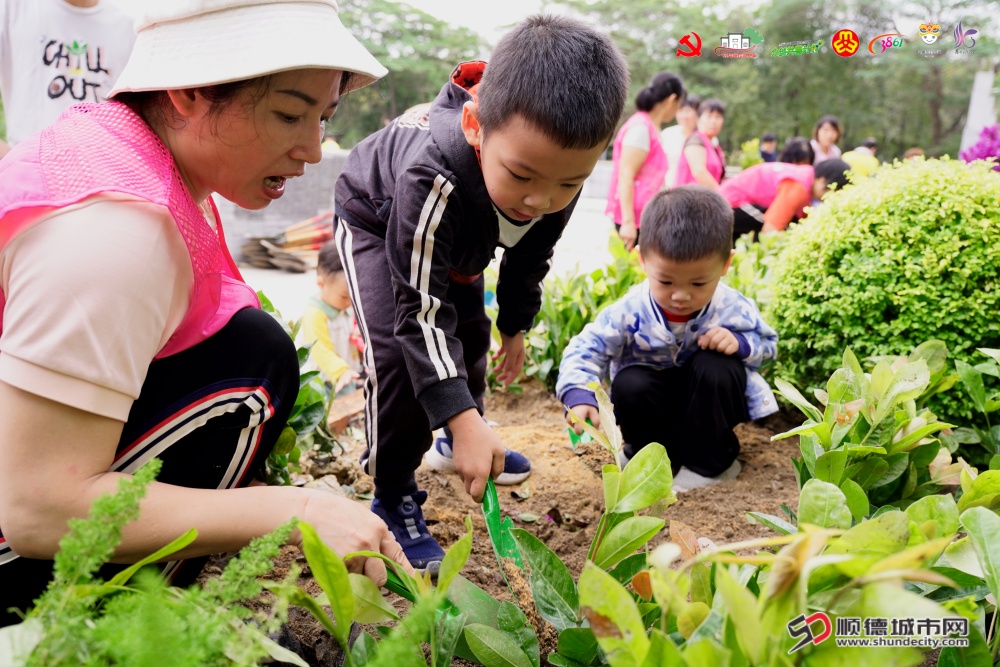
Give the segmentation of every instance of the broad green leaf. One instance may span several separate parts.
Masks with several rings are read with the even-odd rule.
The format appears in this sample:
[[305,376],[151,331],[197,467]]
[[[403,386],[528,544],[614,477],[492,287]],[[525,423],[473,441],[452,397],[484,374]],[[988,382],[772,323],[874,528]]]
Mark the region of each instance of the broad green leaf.
[[257,636],[256,640],[260,642],[270,658],[274,661],[283,664],[295,665],[297,667],[311,667],[299,655],[279,644],[268,636],[261,634]]
[[646,553],[643,552],[629,556],[621,561],[612,569],[609,572],[618,582],[624,585],[631,581],[636,574],[646,568]]
[[817,458],[814,476],[816,479],[836,485],[840,485],[845,470],[848,457],[848,453],[843,450],[834,450],[825,453]]
[[948,348],[946,342],[936,339],[932,339],[919,344],[908,356],[908,360],[912,362],[921,359],[925,361],[929,371],[932,375],[945,372],[947,367]]
[[874,649],[870,647],[860,647],[838,646],[832,638],[818,645],[809,653],[807,662],[799,663],[806,667],[916,667],[924,662],[924,654],[917,649],[906,647],[895,647],[887,651]]
[[728,622],[734,623],[739,644],[752,663],[757,664],[762,661],[766,643],[766,637],[758,609],[757,598],[730,575],[725,567],[717,566],[715,578],[717,592],[723,597],[728,615]]
[[707,639],[700,639],[695,641],[686,643],[683,652],[684,658],[688,665],[729,665],[731,657],[731,651],[720,644]]
[[137,571],[143,567],[164,560],[168,556],[184,548],[189,545],[197,538],[198,531],[193,528],[160,549],[125,569],[119,572],[106,583],[111,586],[121,586],[128,582]]
[[492,667],[532,667],[530,660],[515,641],[505,633],[495,628],[480,624],[470,624],[464,628],[464,636],[472,652],[483,664]]
[[25,664],[28,657],[45,636],[45,632],[42,622],[37,618],[30,618],[20,623],[0,628],[0,665],[6,665],[12,667],[20,667]]
[[931,495],[920,499],[909,505],[905,511],[911,521],[915,522],[928,539],[932,539],[954,534],[959,528],[959,510],[952,495]]
[[886,471],[876,480],[871,484],[870,489],[874,489],[885,486],[899,479],[907,470],[909,463],[909,456],[905,453],[891,455],[886,459],[887,467]]
[[866,491],[872,488],[873,484],[877,481],[885,474],[888,469],[888,464],[883,458],[870,457],[861,462],[849,466],[845,471],[845,477],[853,480]]
[[595,554],[594,563],[603,569],[608,569],[643,546],[659,532],[664,527],[664,521],[655,517],[641,516],[635,516],[624,520],[609,531],[602,541]]
[[377,585],[369,578],[361,574],[349,573],[349,580],[354,596],[353,620],[359,623],[368,624],[398,620],[399,616],[395,609],[382,595]]
[[783,397],[805,414],[810,419],[817,423],[823,422],[823,414],[813,405],[792,385],[780,377],[775,380],[775,386]]
[[[872,396],[876,402],[880,401],[888,388],[893,378],[893,374],[891,365],[887,360],[883,359],[877,362],[871,373],[870,385]],[[882,420],[875,419],[876,424]]]
[[[815,435],[810,434],[805,434],[800,436],[800,441],[799,446],[802,457],[802,461],[805,465],[809,473],[808,477],[812,478],[814,475],[816,459],[825,451]],[[802,485],[800,480],[800,486]]]
[[641,667],[689,667],[680,650],[668,636],[654,628],[649,635],[651,643],[650,648]]
[[888,453],[884,447],[866,445],[858,446],[846,445],[843,450],[848,453],[851,464],[853,464],[858,460],[863,460],[870,456],[875,455],[885,456]]
[[783,519],[775,516],[758,512],[746,512],[747,521],[752,524],[760,524],[772,529],[779,533],[789,535],[797,532],[797,528]]
[[282,431],[277,441],[272,449],[272,454],[283,455],[288,455],[296,445],[298,438],[296,431],[291,427],[286,425]]
[[855,614],[865,618],[877,617],[882,618],[922,618],[941,619],[954,615],[940,605],[919,595],[908,591],[894,582],[879,582],[864,586],[858,606],[854,608]]
[[968,537],[974,548],[986,582],[994,599],[1000,600],[1000,517],[993,512],[982,507],[974,507],[961,513],[961,523],[968,533]]
[[529,659],[533,667],[539,667],[540,660],[538,639],[526,616],[517,606],[504,600],[501,604],[498,616],[498,629],[515,639],[519,646]]
[[898,441],[890,444],[887,449],[889,454],[895,454],[899,452],[907,452],[919,445],[920,441],[946,428],[952,427],[951,425],[943,422],[935,422],[925,425],[910,433],[903,437]]
[[[374,659],[377,649],[377,643],[374,637],[367,632],[362,631],[358,636],[351,648],[351,657],[354,664],[358,667],[362,667]],[[450,653],[445,660],[451,660]],[[438,663],[442,665],[448,663]]]
[[913,400],[919,396],[930,383],[930,374],[925,361],[919,360],[905,364],[895,373],[885,392],[878,401],[878,405],[875,413],[874,424],[878,424],[895,411],[896,407],[906,401]]
[[313,527],[300,519],[298,525],[302,538],[303,550],[313,575],[323,591],[327,594],[336,622],[337,631],[335,635],[342,646],[346,645],[355,604],[353,592],[344,561],[331,549],[324,544]]
[[968,633],[969,647],[946,647],[941,650],[936,667],[975,667],[992,665],[993,661],[988,645],[980,632],[973,625]]
[[511,532],[518,544],[523,558],[530,569],[529,582],[539,614],[559,631],[577,625],[578,611],[580,605],[576,586],[570,573],[561,559],[534,535],[522,529],[512,529]]
[[605,507],[612,508],[616,506],[621,475],[621,471],[617,464],[607,464],[602,467],[602,482],[604,491]]
[[795,436],[811,435],[817,438],[824,450],[830,447],[831,443],[831,434],[829,425],[824,422],[814,422],[810,420],[797,427],[779,434],[772,436],[771,441],[777,441]]
[[867,516],[870,511],[870,504],[867,496],[862,488],[854,480],[846,479],[839,486],[840,490],[844,493],[848,507],[854,520],[859,523]]
[[985,412],[986,392],[982,374],[966,362],[959,360],[955,360],[956,367],[963,384],[973,403],[980,412]]
[[891,511],[858,524],[831,542],[824,553],[830,555],[842,554],[865,555],[884,557],[901,551],[906,548],[909,540],[909,518],[903,511]]
[[[437,637],[436,650],[436,665],[443,666],[451,664],[468,618],[468,614],[450,610],[439,614],[436,626]],[[470,657],[465,652],[463,656]],[[539,667],[535,663],[532,667]]]
[[586,664],[590,664],[598,654],[598,642],[591,628],[568,628],[560,633],[558,639],[558,653],[570,659]]
[[622,655],[620,661],[612,661],[612,665],[641,665],[649,649],[649,642],[641,616],[631,594],[603,570],[588,561],[585,565],[579,581],[581,611],[588,620],[600,646],[608,656]]
[[960,513],[969,508],[980,506],[995,509],[1000,507],[1000,471],[988,470],[978,475],[972,482],[970,486],[958,501],[957,506]]
[[671,464],[664,447],[655,443],[650,443],[638,451],[622,471],[615,505],[610,511],[617,513],[636,511],[643,509],[662,499],[672,502],[676,500],[672,491],[672,480]]
[[982,348],[976,348],[979,352],[988,356],[994,360],[998,364],[1000,364],[1000,349]]
[[810,524],[825,528],[850,528],[852,521],[852,517],[846,503],[846,499],[842,491],[835,485],[815,479],[809,479],[803,488],[800,495],[798,517],[799,525]]
[[617,421],[614,414],[614,408],[607,394],[602,387],[595,385],[591,383],[599,407],[600,429],[604,434],[612,452],[617,458],[617,453],[621,450],[623,443],[621,432],[617,425]]
[[471,518],[466,516],[466,523],[467,533],[449,548],[442,561],[437,581],[437,589],[445,593],[451,582],[460,572],[465,565],[472,551],[473,531]]

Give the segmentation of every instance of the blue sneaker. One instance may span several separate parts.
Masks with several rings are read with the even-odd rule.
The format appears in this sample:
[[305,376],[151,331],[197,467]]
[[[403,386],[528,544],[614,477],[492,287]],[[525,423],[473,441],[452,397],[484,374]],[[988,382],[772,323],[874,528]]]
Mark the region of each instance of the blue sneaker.
[[427,498],[427,492],[422,489],[411,495],[403,496],[396,507],[390,508],[384,507],[377,497],[371,504],[371,510],[385,522],[402,548],[411,565],[418,571],[429,571],[436,576],[445,553],[442,548],[429,532],[421,508]]
[[[436,430],[434,441],[430,450],[425,455],[425,463],[434,470],[451,472],[456,470],[453,460],[452,440],[450,436],[444,429]],[[505,454],[504,471],[493,481],[499,485],[514,485],[523,481],[531,474],[531,463],[525,456],[505,448]]]

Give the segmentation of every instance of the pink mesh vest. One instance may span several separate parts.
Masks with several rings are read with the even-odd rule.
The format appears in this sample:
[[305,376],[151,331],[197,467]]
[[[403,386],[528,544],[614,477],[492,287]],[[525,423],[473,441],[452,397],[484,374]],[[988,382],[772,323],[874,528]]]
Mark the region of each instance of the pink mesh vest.
[[646,112],[640,111],[629,118],[619,131],[616,137],[613,148],[613,171],[607,199],[606,214],[610,216],[616,224],[621,224],[622,220],[621,206],[618,194],[618,181],[623,139],[628,131],[637,124],[643,125],[648,129],[650,149],[634,180],[633,200],[636,224],[640,224],[641,213],[645,205],[663,186],[668,167],[668,160],[660,142],[658,130]]
[[[703,133],[697,130],[693,133],[700,137],[706,150],[706,168],[718,184],[722,182],[725,170],[724,154],[721,148],[713,145],[712,141]],[[687,159],[683,151],[678,166],[676,186],[698,184],[692,173]]]
[[[156,358],[168,357],[191,347],[218,332],[236,311],[246,307],[259,307],[257,296],[244,282],[227,249],[217,209],[210,200],[218,234],[210,226],[186,188],[167,148],[139,116],[119,102],[101,104],[83,104],[69,108],[53,125],[20,143],[0,163],[0,249],[45,214],[101,193],[124,193],[168,208],[188,248],[194,278],[186,316]],[[0,332],[5,297],[0,291]]]
[[[751,204],[767,208],[773,203],[780,183],[785,180],[791,180],[799,183],[805,187],[806,192],[811,193],[814,176],[813,165],[798,165],[776,162],[753,165],[722,184],[719,191],[727,200],[733,208],[738,208],[746,204]],[[804,205],[795,214],[801,218],[804,214]]]

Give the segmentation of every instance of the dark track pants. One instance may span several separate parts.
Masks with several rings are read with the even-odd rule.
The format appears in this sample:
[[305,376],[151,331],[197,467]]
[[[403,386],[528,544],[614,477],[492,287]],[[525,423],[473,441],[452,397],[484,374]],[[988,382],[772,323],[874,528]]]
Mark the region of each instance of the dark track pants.
[[741,236],[747,233],[753,233],[753,240],[756,241],[760,232],[763,228],[764,222],[763,214],[767,209],[754,205],[748,204],[741,207],[733,208],[734,219],[733,236],[734,243]]
[[739,442],[732,430],[736,424],[748,421],[745,393],[746,371],[740,359],[711,351],[699,351],[682,367],[658,369],[646,366],[630,366],[618,372],[612,383],[612,399],[615,406],[615,415],[626,445],[626,452],[630,457],[651,441],[664,445],[674,467],[684,466],[701,475],[710,476],[718,475],[731,465],[739,453]]
[[[273,317],[255,308],[238,311],[224,328],[210,338],[181,353],[152,362],[138,399],[134,402],[120,440],[111,471],[132,472],[156,456],[164,462],[157,481],[192,488],[221,489],[247,486],[260,470],[287,421],[298,392],[298,363],[293,343]],[[9,606],[25,611],[45,588],[52,574],[52,561],[16,557],[0,540],[0,626],[20,621],[18,616],[5,612]],[[186,586],[193,582],[207,561],[207,557],[169,563],[163,569],[175,585]],[[125,566],[105,566],[101,574],[107,578]]]
[[[432,430],[426,413],[416,396],[403,351],[394,334],[395,298],[385,252],[385,238],[338,219],[337,242],[344,262],[353,307],[365,344],[365,365],[368,376],[365,382],[366,409],[365,418],[367,448],[361,459],[363,469],[374,478],[375,496],[389,506],[400,497],[418,491],[414,474],[432,441]],[[491,323],[484,310],[484,280],[480,279],[467,285],[452,282],[446,297],[457,311],[458,323],[454,335],[461,341],[469,389],[481,414],[486,385],[485,378],[490,341]]]

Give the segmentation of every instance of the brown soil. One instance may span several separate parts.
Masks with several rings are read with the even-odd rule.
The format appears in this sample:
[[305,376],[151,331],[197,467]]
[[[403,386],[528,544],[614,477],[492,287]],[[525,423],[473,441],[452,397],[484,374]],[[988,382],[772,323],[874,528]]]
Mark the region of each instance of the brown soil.
[[[571,449],[560,404],[538,384],[527,384],[522,393],[496,392],[487,397],[487,418],[497,423],[496,429],[506,446],[527,455],[534,465],[531,477],[519,486],[499,487],[501,512],[512,517],[516,525],[535,534],[560,557],[576,578],[582,569],[603,507],[603,489],[600,474],[601,466],[612,461],[610,453],[594,443]],[[780,505],[797,506],[798,491],[790,457],[797,455],[797,438],[771,442],[770,435],[788,429],[797,422],[780,414],[762,422],[741,425],[736,429],[741,443],[742,472],[736,480],[678,495],[678,501],[667,509],[663,518],[683,522],[698,535],[721,544],[773,534],[768,528],[747,523],[745,513],[751,510],[782,516]],[[429,498],[423,509],[432,533],[446,549],[465,533],[464,516],[472,516],[475,534],[473,552],[462,573],[497,599],[513,600],[498,566],[487,534],[481,508],[466,493],[458,474],[445,474],[423,468],[416,473],[420,487],[429,490]],[[319,626],[303,613],[291,617],[289,625],[310,664],[328,665],[329,640]],[[341,441],[347,452],[329,471],[346,483],[356,477],[344,469],[344,460],[356,461],[364,444],[350,438],[351,430]],[[298,556],[290,547],[283,555],[275,576],[281,578]],[[542,660],[555,647],[543,631]],[[306,577],[307,589],[314,594],[320,592],[314,581]],[[665,530],[652,544],[670,539]],[[362,476],[354,486],[368,488]],[[393,596],[398,607],[406,606]],[[468,664],[457,659],[455,665]]]

